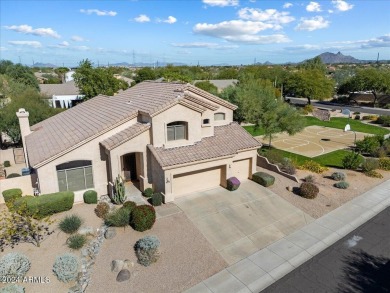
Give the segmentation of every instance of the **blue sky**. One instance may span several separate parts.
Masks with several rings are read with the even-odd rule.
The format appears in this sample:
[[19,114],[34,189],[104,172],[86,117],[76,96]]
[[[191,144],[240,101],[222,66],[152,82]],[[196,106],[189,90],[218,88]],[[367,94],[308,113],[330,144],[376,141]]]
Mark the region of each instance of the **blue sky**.
[[356,58],[375,60],[379,51],[381,59],[390,59],[390,1],[385,0],[375,1],[331,0],[323,1],[203,0],[167,0],[151,1],[134,0],[80,1],[38,1],[0,0],[0,58],[31,65],[35,62],[52,63],[56,65],[74,66],[87,57],[96,64],[104,64],[122,62],[181,62],[189,65],[246,64],[269,61],[275,63],[298,62],[327,51],[335,53],[340,51],[345,55],[351,55]]

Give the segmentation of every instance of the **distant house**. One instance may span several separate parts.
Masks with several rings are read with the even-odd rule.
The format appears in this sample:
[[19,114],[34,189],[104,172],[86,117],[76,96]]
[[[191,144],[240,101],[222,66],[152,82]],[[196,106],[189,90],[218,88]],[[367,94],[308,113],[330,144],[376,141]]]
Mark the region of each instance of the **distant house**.
[[73,76],[75,73],[76,72],[72,70],[65,73],[65,83],[66,83],[70,82],[74,80]]
[[[223,91],[226,88],[230,86],[235,86],[238,82],[238,80],[234,79],[229,79],[227,80],[207,80],[208,81],[212,84],[217,87],[219,93]],[[206,80],[196,80],[192,82],[194,83],[192,84],[196,84],[197,82],[206,81]]]
[[54,108],[70,108],[82,100],[83,96],[82,94],[81,96],[79,90],[74,81],[70,81],[62,84],[41,84],[39,85],[41,93],[48,96],[50,105]]
[[226,186],[228,178],[235,176],[242,181],[248,180],[256,170],[257,149],[262,145],[233,120],[233,111],[238,107],[226,101],[188,84],[144,81],[114,96],[100,95],[58,114],[30,127],[28,120],[28,113],[23,109],[19,110],[18,114],[27,162],[37,176],[39,185],[34,187],[39,189],[42,194],[68,190],[76,193],[75,201],[82,201],[82,193],[88,189],[94,189],[101,195],[112,193],[111,184],[118,175],[134,182],[142,191],[149,187],[164,194],[166,202],[172,201],[179,196],[219,186]]

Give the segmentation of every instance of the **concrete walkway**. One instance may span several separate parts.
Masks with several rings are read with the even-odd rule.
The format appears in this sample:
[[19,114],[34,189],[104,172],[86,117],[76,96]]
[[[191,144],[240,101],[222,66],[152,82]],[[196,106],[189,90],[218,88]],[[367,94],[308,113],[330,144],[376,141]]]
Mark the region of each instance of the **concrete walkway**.
[[200,293],[219,292],[223,293],[250,292],[259,292],[325,249],[379,213],[390,205],[390,180],[389,180],[368,191],[302,228],[263,249],[256,252],[242,260],[230,266],[206,280],[187,290],[186,293]]

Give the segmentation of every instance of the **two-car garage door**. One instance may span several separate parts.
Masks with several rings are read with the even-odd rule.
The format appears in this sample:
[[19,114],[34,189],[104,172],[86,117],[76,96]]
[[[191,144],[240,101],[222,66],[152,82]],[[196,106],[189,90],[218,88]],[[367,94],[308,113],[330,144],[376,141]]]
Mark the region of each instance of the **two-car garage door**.
[[219,166],[217,167],[211,168],[175,175],[173,177],[172,188],[172,192],[177,196],[208,189],[214,188],[220,186],[224,166]]

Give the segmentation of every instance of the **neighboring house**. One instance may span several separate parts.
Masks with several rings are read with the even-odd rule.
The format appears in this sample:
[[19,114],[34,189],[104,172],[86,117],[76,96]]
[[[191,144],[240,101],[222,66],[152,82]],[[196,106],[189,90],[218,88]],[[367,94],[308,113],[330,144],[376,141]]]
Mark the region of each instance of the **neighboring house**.
[[65,83],[66,83],[70,82],[74,80],[73,76],[75,73],[75,71],[71,70],[65,73]]
[[83,95],[80,95],[79,90],[74,81],[70,81],[62,84],[41,84],[39,85],[41,93],[50,97],[49,104],[54,108],[70,108],[73,106],[83,98]]
[[223,91],[226,88],[230,86],[235,86],[238,82],[238,80],[234,79],[229,79],[225,80],[197,80],[193,81],[193,84],[195,84],[198,82],[204,81],[208,81],[212,84],[217,87],[219,93]]
[[95,189],[100,196],[111,192],[110,184],[119,174],[127,180],[136,181],[141,191],[151,186],[156,192],[162,192],[165,196],[165,201],[169,202],[182,195],[219,186],[226,186],[226,180],[233,176],[243,181],[251,177],[256,169],[257,149],[262,145],[239,125],[233,121],[233,112],[237,107],[190,84],[157,82],[142,82],[114,96],[100,95],[39,123],[29,128],[28,113],[21,108],[18,113],[22,136],[28,163],[39,179],[39,186],[35,186],[43,193],[71,190],[76,192],[76,201],[82,201],[82,193],[87,189]]

